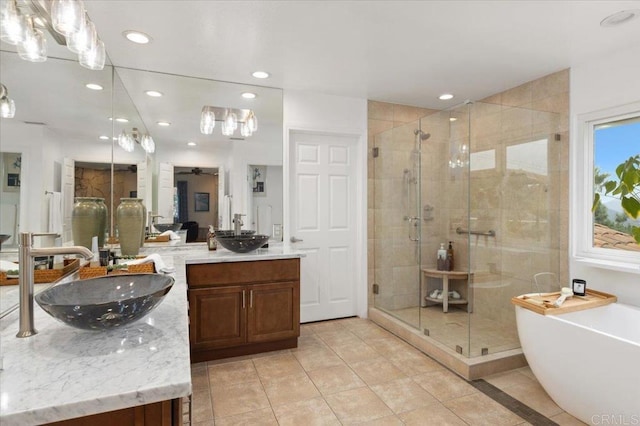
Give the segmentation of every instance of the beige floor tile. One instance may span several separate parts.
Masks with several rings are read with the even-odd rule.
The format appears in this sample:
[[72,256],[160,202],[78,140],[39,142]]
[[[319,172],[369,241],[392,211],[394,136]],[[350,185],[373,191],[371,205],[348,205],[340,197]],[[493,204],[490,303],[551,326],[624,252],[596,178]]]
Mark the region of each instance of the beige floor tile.
[[442,403],[459,417],[470,425],[484,425],[488,426],[511,425],[522,424],[524,420],[512,412],[482,393],[477,393],[457,398]]
[[537,381],[537,379],[529,366],[525,366],[515,370],[528,377],[532,379],[533,380]]
[[406,426],[468,426],[465,422],[440,403],[398,414],[398,416]]
[[320,396],[319,392],[310,378],[306,375],[296,376],[298,375],[289,375],[281,377],[270,379],[269,383],[264,384],[265,391],[268,397],[272,407],[298,401],[305,400]]
[[476,389],[450,371],[444,370],[431,372],[412,377],[414,381],[440,401],[444,401],[479,392]]
[[500,373],[482,378],[487,382],[493,385],[502,390],[508,387],[523,384],[527,385],[533,382],[531,378],[523,374],[516,370],[513,370],[501,373]]
[[205,364],[204,368],[192,369],[191,372],[192,389],[202,389],[209,390],[209,380],[206,366]]
[[397,415],[392,415],[373,420],[369,420],[361,423],[356,423],[357,425],[376,426],[403,426],[404,424]]
[[192,399],[192,419],[194,422],[199,421],[205,421],[212,420],[214,417],[212,409],[212,402],[210,394],[208,389],[205,390],[199,389],[193,392]]
[[301,365],[307,372],[326,367],[345,365],[344,361],[331,350],[327,348],[314,348],[312,349],[302,350],[293,352],[293,354]]
[[326,396],[325,398],[328,404],[343,424],[354,424],[371,421],[379,418],[388,416],[394,414],[375,393],[368,388],[363,388],[353,389]]
[[585,423],[565,412],[550,417],[550,419],[556,423],[561,426],[577,426],[586,425]]
[[393,380],[406,377],[406,376],[401,370],[397,368],[389,361],[385,358],[379,357],[375,358],[351,363],[351,367],[356,374],[369,386],[390,381]]
[[277,426],[278,423],[271,408],[265,408],[257,410],[232,416],[224,417],[215,419],[215,426]]
[[372,323],[368,323],[350,328],[353,333],[360,338],[367,341],[386,337],[390,334],[386,330]]
[[213,412],[215,417],[226,417],[249,412],[269,407],[269,401],[261,383],[257,381],[231,385],[212,387]]
[[310,371],[308,374],[318,389],[323,395],[327,395],[351,389],[362,387],[367,385],[346,365],[342,365],[340,366],[328,367]]
[[397,414],[438,403],[437,399],[427,392],[410,378],[403,378],[372,386],[371,388],[382,400],[389,407]]
[[312,324],[301,324],[300,327],[300,336],[304,336],[311,335],[315,333],[312,328]]
[[507,387],[503,390],[526,405],[544,415],[550,417],[562,413],[563,411],[547,394],[539,383],[531,381],[530,383],[523,383]]
[[245,360],[249,360],[253,357],[250,355],[245,355],[241,356],[219,359],[208,361],[206,362],[207,366],[210,366],[224,364],[237,362]]
[[340,425],[339,421],[331,409],[323,398],[320,397],[311,399],[282,405],[273,408],[280,426],[296,426],[300,425],[311,426],[315,425],[320,426]]
[[258,375],[252,360],[245,360],[243,361],[214,365],[208,367],[208,378],[212,386],[223,386],[254,381],[258,380]]
[[298,347],[290,350],[293,352],[304,350],[311,349],[317,349],[318,347],[322,347],[327,348],[326,344],[314,333],[306,335],[301,335],[298,339]]
[[336,330],[316,333],[316,336],[320,338],[327,345],[332,348],[339,345],[344,345],[348,344],[359,343],[363,341],[350,331],[346,329],[342,329],[340,330]]
[[320,322],[312,323],[308,324],[309,328],[315,333],[344,330],[344,326],[340,322],[336,321],[322,321]]
[[346,363],[356,362],[377,357],[379,354],[372,348],[365,343],[361,341],[357,343],[343,345],[339,345],[331,348],[339,355]]
[[383,356],[387,357],[403,351],[413,349],[410,345],[404,342],[400,338],[393,337],[387,332],[386,336],[378,338],[372,339],[367,340],[366,343],[380,354]]
[[253,362],[260,378],[268,380],[268,379],[285,375],[290,375],[304,373],[303,369],[295,357],[291,353],[283,354],[254,359]]
[[415,376],[426,373],[433,372],[446,369],[441,364],[424,354],[423,354],[413,349],[409,351],[401,351],[396,353],[389,357],[389,360],[407,376]]
[[213,419],[210,420],[195,422],[192,423],[193,426],[215,426],[215,423]]

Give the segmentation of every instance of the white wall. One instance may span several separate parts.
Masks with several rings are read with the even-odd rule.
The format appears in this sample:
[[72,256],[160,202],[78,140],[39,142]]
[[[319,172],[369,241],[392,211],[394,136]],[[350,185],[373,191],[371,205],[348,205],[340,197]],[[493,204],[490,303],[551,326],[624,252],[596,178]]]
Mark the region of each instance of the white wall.
[[289,132],[293,130],[305,130],[317,132],[342,133],[360,135],[360,141],[357,151],[359,157],[360,167],[356,172],[360,179],[360,190],[356,201],[358,222],[357,233],[357,271],[356,275],[357,307],[358,316],[367,317],[367,278],[366,273],[367,251],[366,235],[367,225],[367,100],[363,98],[354,98],[291,90],[285,90],[283,100],[284,142],[283,147],[283,196],[284,236],[285,242],[289,241],[290,235],[289,170]]
[[[596,57],[591,61],[571,68],[571,133],[572,153],[583,145],[578,139],[577,116],[582,114],[639,101],[640,97],[640,47],[613,53],[607,57]],[[586,278],[588,287],[615,294],[620,302],[640,306],[640,274],[627,273],[593,267],[576,261],[572,255],[570,263],[570,273],[572,278]],[[575,159],[572,154],[572,170],[570,188],[576,188]],[[575,220],[572,220],[571,233],[582,231],[574,228]]]

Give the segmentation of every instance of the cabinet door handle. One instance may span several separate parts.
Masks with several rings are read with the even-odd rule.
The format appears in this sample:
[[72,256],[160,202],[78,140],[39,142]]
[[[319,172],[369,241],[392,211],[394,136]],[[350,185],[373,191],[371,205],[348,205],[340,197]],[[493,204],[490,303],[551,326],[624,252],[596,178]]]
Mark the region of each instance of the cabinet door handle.
[[242,309],[245,309],[246,304],[245,303],[245,290],[243,290],[242,293]]
[[249,307],[252,308],[253,306],[253,290],[250,290],[250,300]]

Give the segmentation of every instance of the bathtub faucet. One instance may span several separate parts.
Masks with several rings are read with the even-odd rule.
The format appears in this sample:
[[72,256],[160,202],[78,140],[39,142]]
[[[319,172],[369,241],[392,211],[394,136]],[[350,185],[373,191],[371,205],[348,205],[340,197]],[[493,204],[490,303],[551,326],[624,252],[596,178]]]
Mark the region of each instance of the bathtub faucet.
[[34,288],[34,257],[39,256],[47,256],[73,254],[79,255],[87,259],[93,258],[93,253],[89,249],[83,246],[50,247],[40,248],[33,248],[33,237],[41,234],[23,232],[19,234],[19,331],[16,336],[20,338],[27,337],[37,334],[37,331],[34,326],[34,308],[33,304]]

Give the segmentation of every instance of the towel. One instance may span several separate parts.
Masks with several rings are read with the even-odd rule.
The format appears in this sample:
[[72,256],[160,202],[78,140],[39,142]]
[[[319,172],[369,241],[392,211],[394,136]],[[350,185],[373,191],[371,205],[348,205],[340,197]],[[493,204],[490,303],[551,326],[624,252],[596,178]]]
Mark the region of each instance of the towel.
[[151,254],[144,258],[138,259],[126,260],[119,263],[122,264],[132,265],[148,263],[154,262],[155,266],[155,270],[159,272],[167,274],[175,272],[175,268],[170,266],[166,265],[159,254]]
[[169,236],[170,238],[170,240],[180,240],[180,237],[176,232],[169,230],[160,234],[160,236]]
[[12,262],[3,260],[0,260],[0,272],[5,272],[11,270],[19,270],[19,264],[17,263]]
[[52,192],[50,197],[48,201],[49,211],[49,221],[48,232],[56,233],[57,234],[62,235],[63,231],[62,216],[62,196],[60,192]]

